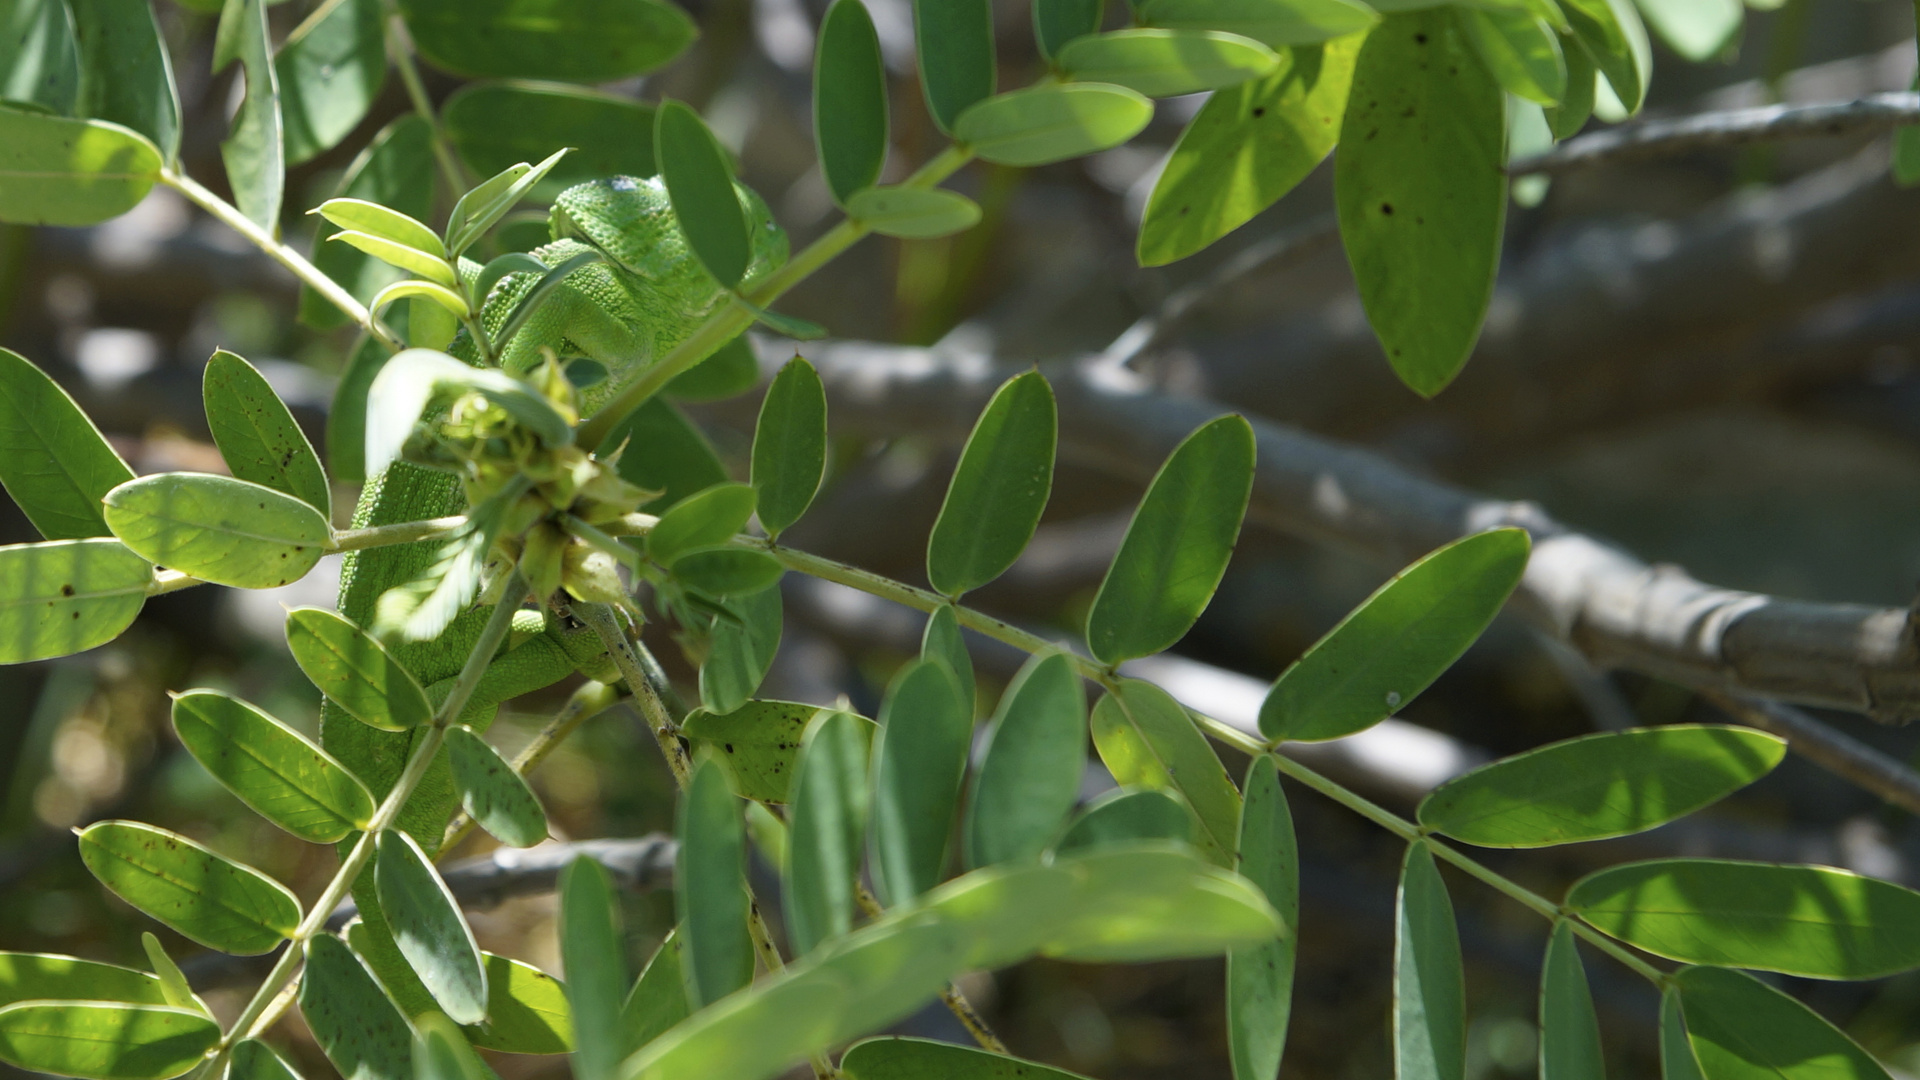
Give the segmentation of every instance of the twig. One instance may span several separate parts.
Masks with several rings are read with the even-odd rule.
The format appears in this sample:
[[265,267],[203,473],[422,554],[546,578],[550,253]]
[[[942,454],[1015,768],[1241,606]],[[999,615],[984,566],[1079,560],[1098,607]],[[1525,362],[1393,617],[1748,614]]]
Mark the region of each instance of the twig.
[[402,16],[389,2],[386,6],[385,35],[389,53],[398,71],[413,109],[428,125],[431,148],[452,197],[457,199],[466,189],[467,185],[463,169],[448,145],[443,127],[424,86]]
[[[607,869],[615,885],[638,894],[672,888],[678,849],[675,838],[658,832],[638,837],[570,842],[549,842],[523,849],[503,847],[475,857],[460,860],[440,869],[442,879],[463,908],[485,910],[520,896],[556,891],[559,875],[577,855],[593,857]],[[358,913],[351,897],[336,907],[327,922],[330,928],[342,927]]]
[[1920,813],[1920,776],[1894,758],[1827,725],[1802,710],[1779,702],[1738,696],[1709,690],[1702,695],[1719,709],[1740,721],[1786,739],[1791,749],[1814,764],[1909,812]]
[[1509,175],[1562,172],[1614,161],[1677,154],[1697,150],[1801,138],[1880,133],[1920,121],[1920,92],[1886,92],[1849,101],[1796,105],[1781,104],[1665,119],[1652,119],[1577,137],[1545,152],[1509,163]]

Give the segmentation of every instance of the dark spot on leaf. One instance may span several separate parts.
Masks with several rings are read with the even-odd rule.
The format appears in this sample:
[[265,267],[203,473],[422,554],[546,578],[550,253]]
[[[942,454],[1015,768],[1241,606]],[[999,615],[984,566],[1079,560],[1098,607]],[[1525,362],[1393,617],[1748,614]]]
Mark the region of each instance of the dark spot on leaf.
[[66,597],[70,597],[75,595],[75,590],[73,585],[69,583],[61,586],[61,594]]
[[1252,114],[1254,118],[1260,118],[1264,116],[1266,112],[1266,108],[1264,106],[1260,106],[1253,109]]
[[1415,36],[1415,40],[1416,44],[1425,45],[1428,40],[1426,33],[1417,33]]
[[1381,211],[1384,215],[1391,216],[1394,211],[1391,204],[1383,202],[1381,205]]

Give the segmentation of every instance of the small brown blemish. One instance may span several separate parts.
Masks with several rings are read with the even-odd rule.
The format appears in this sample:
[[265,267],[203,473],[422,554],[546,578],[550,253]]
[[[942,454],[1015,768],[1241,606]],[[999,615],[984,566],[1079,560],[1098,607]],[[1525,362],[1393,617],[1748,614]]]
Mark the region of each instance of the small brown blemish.
[[1415,36],[1415,40],[1416,44],[1425,45],[1428,41],[1428,36],[1424,33],[1417,33]]
[[1394,213],[1393,206],[1389,203],[1383,202],[1381,205],[1381,211],[1383,215],[1390,216]]
[[62,597],[71,597],[75,595],[75,587],[70,583],[62,585],[61,590]]

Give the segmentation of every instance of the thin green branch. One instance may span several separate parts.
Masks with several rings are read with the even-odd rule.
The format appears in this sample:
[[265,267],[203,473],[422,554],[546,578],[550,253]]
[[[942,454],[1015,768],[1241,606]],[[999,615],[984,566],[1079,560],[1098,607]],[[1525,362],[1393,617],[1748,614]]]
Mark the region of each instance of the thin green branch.
[[169,167],[163,167],[159,174],[160,181],[178,192],[222,223],[232,228],[283,266],[387,346],[396,351],[404,347],[399,338],[354,297],[295,250],[279,241],[237,209],[186,174]]
[[426,773],[445,738],[447,730],[465,706],[511,628],[512,618],[526,594],[525,580],[515,570],[502,602],[497,605],[479,635],[449,694],[437,710],[433,722],[413,748],[404,769],[329,884],[303,918],[275,966],[219,1044],[223,1051],[241,1038],[259,1035],[278,1013],[268,1009],[297,976],[304,944],[325,927],[328,918],[349,892],[372,855],[378,835],[391,826]]
[[442,124],[427,92],[412,50],[403,17],[388,3],[385,33],[387,50],[400,76],[410,102],[416,114],[428,124],[431,148],[452,197],[457,199],[470,185],[464,171],[447,142]]
[[[456,530],[467,521],[463,515],[338,531],[326,551],[337,553],[432,539]],[[209,583],[178,570],[169,569],[156,572],[148,589],[148,596],[162,595]]]

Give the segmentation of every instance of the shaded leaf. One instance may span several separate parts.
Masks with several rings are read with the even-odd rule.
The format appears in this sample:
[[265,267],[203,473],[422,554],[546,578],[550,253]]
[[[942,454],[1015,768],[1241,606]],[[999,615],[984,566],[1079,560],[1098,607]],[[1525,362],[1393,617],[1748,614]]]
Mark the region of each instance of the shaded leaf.
[[184,974],[163,947],[156,936],[147,930],[141,933],[142,946],[156,975],[160,981],[165,1003],[172,1006],[208,1013],[204,1005],[193,992]]
[[301,918],[300,904],[289,890],[259,871],[226,858],[178,834],[132,821],[101,821],[79,832],[80,857],[97,879],[130,904],[196,942],[224,952],[247,956],[267,952],[293,933]]
[[960,137],[957,125],[961,113],[994,93],[996,77],[992,14],[990,0],[914,0],[915,42],[922,87],[930,113],[941,130]]
[[1288,930],[1277,940],[1233,950],[1227,958],[1227,1011],[1229,1044],[1235,1080],[1272,1080],[1279,1073],[1290,1017],[1299,926],[1299,855],[1290,811],[1271,755],[1257,756],[1247,774],[1238,842],[1238,871],[1259,887]]
[[706,359],[672,379],[662,390],[662,394],[676,401],[695,402],[715,401],[738,396],[753,388],[759,381],[759,364],[749,340],[743,334],[722,346]]
[[1100,846],[1156,840],[1169,840],[1191,845],[1194,841],[1197,823],[1193,812],[1179,796],[1166,789],[1120,787],[1095,799],[1073,819],[1055,846],[1057,853],[1066,854]]
[[970,653],[958,620],[957,609],[952,603],[945,603],[934,609],[929,615],[922,635],[921,658],[943,663],[954,676],[959,689],[963,710],[970,718],[976,713],[976,679]]
[[965,196],[949,190],[896,186],[866,188],[855,193],[845,202],[849,216],[863,225],[881,234],[905,239],[932,239],[963,231],[979,223],[982,216],[981,207]]
[[399,6],[421,56],[437,67],[463,76],[562,80],[585,83],[604,83],[643,73],[662,66],[684,51],[697,35],[695,25],[680,8],[658,0],[401,0]]
[[1527,11],[1492,8],[1461,10],[1461,23],[1476,52],[1489,71],[1506,91],[1542,106],[1558,105],[1567,92],[1568,69],[1556,33],[1545,21]]
[[1677,725],[1597,734],[1561,741],[1480,767],[1443,784],[1420,803],[1419,823],[1437,832],[1481,846],[1532,847],[1625,835],[1650,829],[1703,808],[1769,773],[1785,756],[1786,744],[1777,737],[1746,728],[1708,725]]
[[74,1001],[28,1001],[0,1008],[0,1060],[26,1070],[94,1080],[162,1080],[188,1072],[220,1040],[220,1025],[199,1011],[163,1006]]
[[509,1053],[537,1055],[564,1053],[572,1047],[571,1014],[563,985],[555,978],[526,963],[490,953],[483,953],[488,989],[487,1022],[466,1028],[467,1037],[475,1047]]
[[548,823],[543,809],[524,779],[496,751],[468,727],[457,726],[448,731],[448,749],[453,779],[466,812],[486,831],[510,846],[529,847],[548,838]]
[[116,638],[137,618],[154,579],[151,564],[115,539],[90,539],[0,546],[0,663],[11,664],[68,655],[96,647]]
[[1056,59],[1059,66],[1069,79],[1117,84],[1151,97],[1167,97],[1229,87],[1271,74],[1281,62],[1272,49],[1250,38],[1214,30],[1132,29],[1080,38],[1061,49]]
[[1888,1072],[1843,1032],[1798,1001],[1744,973],[1709,967],[1688,967],[1674,974],[1687,1033],[1701,1074],[1719,1080],[1887,1080]]
[[783,565],[772,556],[757,550],[722,546],[694,550],[678,557],[671,566],[672,574],[686,585],[714,597],[726,598],[761,592],[774,586],[785,571]]
[[[422,118],[408,113],[385,127],[349,166],[335,195],[381,204],[419,219],[432,213],[433,167],[430,126]],[[339,230],[330,223],[322,222],[315,232],[312,262],[363,303],[369,303],[386,287],[406,276],[401,271],[348,245],[325,242]],[[303,286],[299,318],[305,324],[321,330],[348,324],[348,317],[313,290]],[[359,404],[374,373],[367,373],[358,398],[346,399],[347,381],[343,380],[336,410],[343,399]],[[349,481],[338,460],[343,447],[335,443],[329,447],[335,463],[336,479]],[[388,358],[388,349],[376,341],[370,347],[381,364]],[[361,443],[354,441],[356,455]]]
[[1453,663],[1484,630],[1520,580],[1530,552],[1530,540],[1523,530],[1504,528],[1475,534],[1436,550],[1399,573],[1367,599],[1282,673],[1261,706],[1260,729],[1270,739],[1326,740],[1365,730],[1408,703]]
[[469,83],[453,93],[441,108],[447,136],[461,156],[478,174],[491,176],[517,163],[539,161],[566,147],[572,151],[529,190],[534,197],[549,200],[576,183],[613,176],[647,177],[656,173],[653,149],[654,108],[630,98],[586,88],[549,83]]
[[820,162],[834,200],[844,205],[854,194],[878,181],[885,161],[888,137],[888,106],[886,80],[877,34],[870,16],[861,0],[835,0],[821,22],[814,71],[814,127]]
[[133,478],[133,473],[65,390],[23,356],[0,348],[0,483],[41,535],[52,541],[111,535],[104,520],[101,500],[109,490]]
[[[817,371],[802,357],[797,356],[782,367],[770,383],[758,416],[751,455],[751,476],[760,522],[770,537],[776,539],[805,513],[818,491],[825,473],[828,430],[825,391]],[[857,6],[859,0],[839,0]]]
[[840,1072],[850,1080],[921,1080],[935,1075],[943,1080],[1083,1080],[1077,1074],[977,1048],[919,1038],[887,1036],[865,1040],[848,1049],[839,1063]]
[[331,514],[331,491],[317,454],[289,410],[262,374],[244,359],[225,350],[215,350],[203,374],[203,393],[210,430],[221,455],[236,478],[265,486],[302,500],[325,516]]
[[1680,992],[1677,986],[1669,986],[1662,994],[1658,1037],[1660,1046],[1662,1080],[1704,1080],[1687,1034],[1682,1013]]
[[273,63],[280,92],[287,163],[296,166],[336,146],[358,126],[384,87],[388,65],[381,5],[374,0],[344,0],[301,24],[283,43]]
[[183,746],[222,784],[258,813],[299,838],[317,843],[334,843],[369,824],[376,808],[368,790],[337,760],[292,728],[247,702],[216,691],[198,689],[173,698],[172,723]]
[[1437,8],[1390,15],[1367,37],[1359,53],[1342,129],[1347,135],[1336,158],[1335,189],[1340,231],[1368,320],[1399,379],[1423,397],[1439,393],[1463,367],[1477,339],[1491,299],[1506,208],[1504,95],[1472,50],[1454,8]]
[[1036,0],[1033,7],[1035,36],[1042,58],[1052,60],[1067,43],[1083,35],[1095,33],[1099,30],[1105,7],[1104,0]]
[[921,660],[907,664],[891,682],[881,710],[879,744],[874,753],[870,839],[872,876],[879,898],[891,905],[905,904],[942,880],[972,729],[972,717],[964,707],[948,665]]
[[852,926],[868,808],[867,770],[872,727],[861,718],[843,710],[819,710],[804,731],[794,781],[783,896],[789,938],[794,956],[804,956],[821,943],[848,933]]
[[66,4],[58,0],[12,0],[0,11],[6,18],[4,32],[12,47],[0,59],[0,99],[29,103],[59,114],[71,114],[75,107],[80,71],[74,27]]
[[189,473],[160,473],[123,483],[105,495],[105,521],[121,541],[150,562],[178,570],[207,581],[239,588],[273,588],[300,579],[317,563],[331,541],[331,529],[325,517],[306,502],[258,484],[213,475]]
[[1409,846],[1398,895],[1393,1028],[1397,1077],[1401,1080],[1459,1080],[1465,1074],[1465,1045],[1464,988],[1460,944],[1451,901],[1425,841]]
[[429,1011],[414,1018],[415,1031],[412,1052],[416,1080],[493,1080],[494,1075],[474,1052],[461,1028],[444,1014]]
[[999,94],[970,106],[952,123],[955,138],[968,144],[979,158],[999,164],[1025,167],[1053,163],[1107,149],[1127,142],[1152,120],[1152,102],[1138,92],[1110,84],[1075,83],[1044,85]]
[[998,389],[979,417],[964,447],[930,537],[927,558],[928,577],[935,590],[952,599],[988,583],[1012,566],[1031,539],[1050,496],[1058,425],[1054,396],[1045,378],[1036,369],[1011,378]]
[[[76,108],[80,115],[122,125],[147,137],[169,162],[177,157],[180,129],[180,104],[169,57],[150,3],[145,0],[69,0],[78,50],[79,74]],[[1,90],[0,97],[16,97]]]
[[1036,859],[1058,837],[1077,800],[1086,760],[1086,701],[1079,677],[1067,655],[1052,653],[1031,658],[1002,695],[968,799],[963,841],[969,867]]
[[317,1043],[344,1080],[413,1080],[411,1027],[360,958],[336,935],[322,933],[309,940],[299,994],[299,1009]]
[[256,1038],[245,1038],[235,1044],[229,1060],[229,1077],[233,1080],[302,1080],[299,1074],[266,1043]]
[[696,1009],[718,1000],[748,984],[753,972],[753,947],[747,928],[749,901],[745,879],[745,835],[741,802],[729,791],[724,769],[710,752],[699,759],[680,801],[678,824],[679,855],[675,870],[676,907],[683,936],[683,966],[689,1003]]
[[88,226],[125,214],[143,199],[159,177],[161,154],[144,135],[105,121],[72,119],[0,104],[0,221],[40,225]]
[[680,102],[667,100],[658,109],[655,130],[655,157],[672,202],[673,210],[689,248],[724,290],[738,287],[752,259],[745,216],[734,188],[732,171],[726,154],[694,111]]
[[1701,62],[1714,59],[1737,41],[1743,22],[1744,6],[1734,0],[1640,0],[1636,5],[1654,32],[1673,50],[1687,60]]
[[216,74],[234,62],[242,64],[245,91],[228,136],[221,144],[221,154],[237,209],[271,235],[277,236],[284,189],[285,160],[280,103],[264,0],[225,0],[220,14],[212,63]]
[[1721,964],[1824,979],[1871,979],[1920,966],[1920,893],[1883,881],[1832,868],[1679,858],[1621,864],[1588,875],[1570,889],[1565,908],[1601,931],[1651,953],[1683,962]]
[[1370,8],[1353,0],[1146,0],[1140,6],[1140,19],[1146,26],[1182,29],[1223,31],[1247,37],[1274,48],[1327,42],[1366,30],[1378,20]]
[[573,1073],[580,1080],[612,1080],[625,1043],[619,1006],[627,984],[618,908],[606,870],[589,856],[577,856],[562,873],[560,883],[560,947],[574,1034]]
[[0,952],[0,1006],[33,999],[97,1000],[150,1005],[168,1005],[167,994],[158,977],[134,969],[60,955],[18,952]]
[[1583,44],[1621,103],[1632,113],[1640,111],[1652,73],[1652,55],[1644,26],[1629,0],[1565,0],[1561,5],[1575,36]]
[[730,713],[742,707],[758,689],[776,655],[782,631],[783,603],[778,585],[728,599],[726,606],[738,621],[715,617],[708,642],[708,656],[700,668],[700,695],[704,707],[714,713]]
[[289,611],[286,627],[287,642],[293,658],[307,676],[331,700],[361,722],[386,730],[399,731],[419,726],[432,720],[433,710],[425,694],[412,675],[372,636],[335,612],[305,606]]
[[641,509],[646,512],[659,514],[690,494],[729,479],[727,472],[703,434],[676,406],[656,396],[641,405],[608,436],[605,446],[627,445],[617,465],[620,477],[640,487],[664,493]]
[[487,983],[484,965],[477,945],[454,897],[417,844],[407,834],[389,829],[378,836],[374,873],[382,913],[391,929],[396,944],[440,1007],[458,1023],[477,1023],[486,1017]]
[[623,1059],[652,1042],[690,1014],[683,971],[679,932],[675,929],[665,938],[628,994],[623,1004],[620,1019],[624,1041],[621,1055]]
[[1250,495],[1255,459],[1253,430],[1244,418],[1234,415],[1218,418],[1192,432],[1172,453],[1151,482],[1092,604],[1087,623],[1087,641],[1093,654],[1108,665],[1158,652],[1176,643],[1205,609],[1229,562]]
[[1607,1080],[1599,1024],[1571,924],[1561,920],[1555,924],[1544,959],[1540,996],[1540,1080]]
[[690,496],[664,513],[647,537],[648,555],[664,565],[670,565],[679,555],[695,549],[725,544],[745,528],[755,509],[756,489],[748,485],[730,482],[717,485]]
[[1095,706],[1092,722],[1095,742],[1103,760],[1121,783],[1152,787],[1171,787],[1184,797],[1199,821],[1198,845],[1210,860],[1221,866],[1232,866],[1242,809],[1239,794],[1228,774],[1184,707],[1159,687],[1139,680],[1123,679]]

